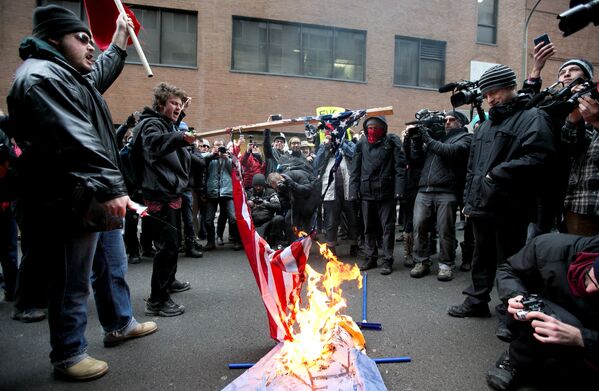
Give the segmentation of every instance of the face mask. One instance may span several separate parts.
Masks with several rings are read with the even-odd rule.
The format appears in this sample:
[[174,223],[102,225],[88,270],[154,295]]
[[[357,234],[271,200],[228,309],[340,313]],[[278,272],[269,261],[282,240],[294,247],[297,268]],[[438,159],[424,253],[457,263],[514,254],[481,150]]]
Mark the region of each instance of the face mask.
[[367,140],[369,144],[373,144],[377,142],[378,140],[384,136],[385,132],[383,127],[376,127],[374,128],[368,128],[368,131]]

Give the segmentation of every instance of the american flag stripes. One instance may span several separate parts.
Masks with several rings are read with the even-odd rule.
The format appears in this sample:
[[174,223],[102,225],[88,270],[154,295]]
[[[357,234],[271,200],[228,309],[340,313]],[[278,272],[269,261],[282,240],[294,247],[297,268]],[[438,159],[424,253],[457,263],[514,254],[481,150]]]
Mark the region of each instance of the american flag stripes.
[[311,237],[307,236],[299,239],[283,250],[273,250],[269,245],[255,230],[251,216],[251,212],[246,202],[246,196],[241,181],[241,176],[236,170],[232,170],[233,194],[237,225],[243,246],[253,273],[259,288],[268,316],[271,337],[279,342],[291,338],[290,330],[295,319],[296,309],[294,305],[299,297],[303,280],[304,270],[312,243]]

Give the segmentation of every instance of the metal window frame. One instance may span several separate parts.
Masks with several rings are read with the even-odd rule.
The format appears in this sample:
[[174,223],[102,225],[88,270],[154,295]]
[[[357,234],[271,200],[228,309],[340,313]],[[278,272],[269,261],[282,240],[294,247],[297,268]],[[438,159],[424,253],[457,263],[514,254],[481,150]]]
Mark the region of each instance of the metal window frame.
[[[440,85],[444,83],[445,79],[446,61],[446,57],[447,41],[434,40],[429,38],[421,38],[399,35],[395,35],[394,55],[394,59],[393,86],[410,87],[424,89],[435,89],[435,88],[422,85],[421,75],[422,59],[423,61],[422,46],[423,42],[427,42],[442,46],[442,58],[437,59],[433,58],[424,58],[427,60],[438,61],[443,64],[440,77],[441,82]],[[417,83],[416,85],[400,83],[396,78],[396,71],[398,64],[396,60],[397,59],[398,41],[402,41],[400,40],[418,42],[418,53],[417,76]]]

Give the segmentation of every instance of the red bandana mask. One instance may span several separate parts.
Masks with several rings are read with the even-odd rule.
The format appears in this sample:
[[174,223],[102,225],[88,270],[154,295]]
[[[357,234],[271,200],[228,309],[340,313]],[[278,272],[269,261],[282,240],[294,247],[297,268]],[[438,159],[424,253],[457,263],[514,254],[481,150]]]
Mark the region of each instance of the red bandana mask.
[[383,137],[385,133],[385,131],[383,127],[368,127],[367,129],[368,131],[367,138],[368,144],[372,144],[376,143],[379,139]]

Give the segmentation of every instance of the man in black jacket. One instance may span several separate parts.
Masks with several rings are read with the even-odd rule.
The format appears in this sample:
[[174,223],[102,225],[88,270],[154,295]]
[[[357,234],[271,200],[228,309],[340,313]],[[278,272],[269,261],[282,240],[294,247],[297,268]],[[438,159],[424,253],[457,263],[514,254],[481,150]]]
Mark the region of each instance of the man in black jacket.
[[528,101],[516,95],[516,74],[505,65],[496,65],[484,72],[478,83],[482,94],[490,106],[489,119],[483,123],[474,134],[469,158],[464,197],[464,214],[471,219],[475,241],[472,271],[472,284],[462,292],[467,296],[462,304],[451,306],[448,310],[449,315],[456,317],[490,317],[488,305],[495,278],[497,265],[502,263],[522,247],[526,239],[527,227],[535,212],[536,188],[536,179],[543,176],[545,167],[555,151],[547,115],[536,108],[524,109]]
[[[500,297],[509,303],[508,311],[510,315],[508,325],[516,338],[510,343],[509,350],[502,354],[497,363],[487,372],[487,382],[496,390],[516,389],[524,383],[533,383],[543,389],[585,389],[599,377],[599,236],[589,237],[565,234],[546,234],[537,237],[506,262],[498,267],[497,282]],[[530,294],[537,294],[542,304],[533,298]]]
[[472,136],[465,126],[468,122],[466,116],[456,111],[450,111],[445,118],[445,133],[437,140],[431,137],[430,130],[422,127],[414,127],[408,130],[408,135],[412,132],[418,131],[424,143],[411,143],[412,147],[408,152],[412,155],[409,160],[413,161],[424,160],[422,171],[419,183],[419,190],[415,200],[414,215],[414,259],[416,263],[410,273],[412,277],[418,278],[428,274],[430,270],[429,233],[436,217],[436,227],[438,231],[440,248],[439,257],[438,281],[449,281],[453,279],[453,271],[455,267],[455,250],[456,246],[455,223],[456,210],[465,180],[466,168]]
[[366,259],[360,266],[360,270],[367,270],[377,266],[378,254],[376,240],[380,225],[383,230],[383,247],[384,257],[380,273],[386,275],[392,273],[393,255],[395,236],[396,199],[403,197],[406,162],[401,141],[395,134],[389,134],[385,117],[369,117],[363,124],[365,136],[357,143],[355,151],[349,191],[351,200],[360,199],[365,229],[365,247]]
[[14,123],[16,141],[23,152],[19,159],[18,174],[21,181],[19,210],[23,240],[44,251],[34,257],[47,263],[48,299],[48,313],[52,351],[49,356],[56,372],[73,380],[90,380],[104,375],[108,369],[108,363],[88,357],[85,335],[90,277],[92,282],[100,321],[106,333],[103,341],[107,346],[135,337],[146,335],[156,330],[155,322],[137,323],[132,316],[129,290],[124,277],[126,258],[120,227],[127,208],[135,207],[127,195],[127,190],[119,168],[119,156],[111,117],[102,95],[116,79],[124,67],[126,43],[128,39],[127,26],[133,23],[124,16],[119,16],[111,46],[94,61],[93,55],[94,47],[88,27],[70,11],[54,5],[35,9],[33,16],[33,34],[21,42],[20,55],[24,62],[19,68],[7,100],[11,119]]
[[252,219],[257,233],[262,237],[269,241],[272,247],[282,247],[283,241],[283,237],[284,217],[276,214],[281,208],[280,202],[277,194],[275,190],[266,186],[266,180],[263,174],[254,174],[252,181],[252,187],[247,193],[247,203],[251,210]]
[[145,108],[135,131],[140,132],[143,160],[143,172],[141,186],[143,197],[149,213],[159,220],[154,227],[154,242],[157,249],[154,259],[150,296],[146,303],[146,315],[167,317],[181,315],[184,311],[185,307],[176,303],[170,298],[170,293],[186,291],[191,288],[190,283],[177,280],[175,276],[177,270],[178,248],[178,214],[182,204],[182,195],[188,188],[193,162],[200,170],[203,166],[203,160],[190,152],[188,147],[194,143],[195,136],[178,130],[177,123],[182,113],[183,104],[188,95],[179,88],[166,83],[161,83],[154,88],[154,99],[152,108]]

